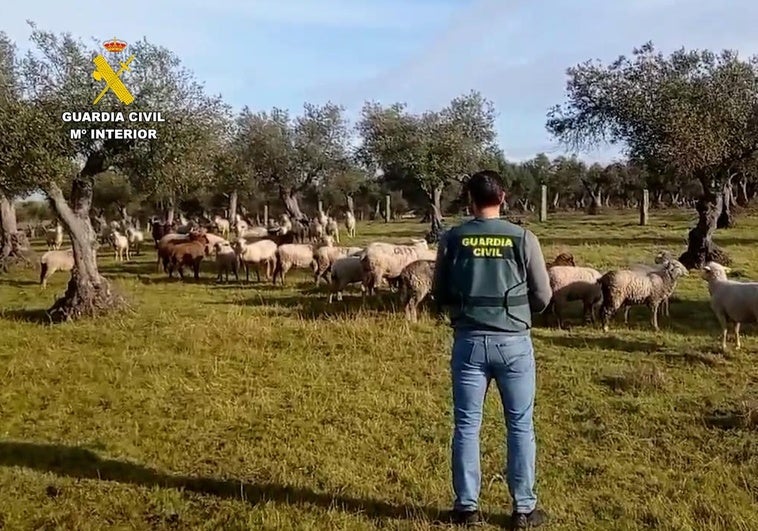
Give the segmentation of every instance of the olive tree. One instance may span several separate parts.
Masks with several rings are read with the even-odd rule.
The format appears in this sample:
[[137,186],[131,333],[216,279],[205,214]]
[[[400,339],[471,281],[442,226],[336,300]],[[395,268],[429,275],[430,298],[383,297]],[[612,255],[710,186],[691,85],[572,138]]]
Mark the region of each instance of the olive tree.
[[365,165],[381,170],[390,180],[411,179],[425,192],[432,212],[432,233],[437,232],[442,224],[441,200],[444,189],[453,182],[460,181],[473,171],[491,149],[496,135],[494,127],[495,115],[493,103],[474,91],[452,100],[448,106],[438,111],[428,111],[419,115],[408,112],[406,105],[399,102],[387,107],[374,102],[367,102],[362,109],[362,116],[357,126],[362,142],[358,152]]
[[688,248],[679,260],[688,268],[701,267],[708,259],[728,263],[728,256],[711,241],[717,227],[728,227],[732,222],[734,213],[730,210],[734,180],[744,162],[753,157],[758,147],[758,58],[742,59],[736,52],[724,51],[719,54],[706,50],[679,50],[667,56],[655,50],[651,42],[633,51],[632,57],[622,56],[610,64],[587,62],[569,68],[565,104],[553,108],[548,115],[547,129],[562,142],[576,149],[606,142],[623,146],[631,158],[657,169],[658,173],[679,181],[695,179],[701,184],[703,192],[696,205],[698,222],[690,232]]
[[240,119],[240,141],[243,145],[243,161],[249,166],[260,185],[273,188],[277,192],[291,218],[303,221],[307,220],[300,207],[299,196],[306,188],[323,183],[329,175],[344,168],[348,157],[348,127],[341,107],[328,102],[321,106],[305,103],[301,114],[293,119],[288,111],[276,108],[268,112],[252,112],[247,106],[243,109]]
[[[18,159],[12,178],[20,190],[40,189],[47,194],[57,215],[70,236],[75,260],[75,267],[65,293],[49,310],[53,319],[58,320],[98,314],[122,305],[125,301],[99,272],[96,257],[97,239],[90,218],[95,179],[106,170],[112,168],[129,177],[140,189],[167,190],[170,196],[185,187],[185,179],[205,178],[210,172],[206,165],[209,154],[206,148],[214,135],[217,116],[223,108],[220,98],[208,97],[175,55],[165,48],[142,41],[130,44],[128,53],[136,58],[120,77],[135,98],[128,108],[111,94],[107,94],[94,107],[93,102],[104,84],[93,77],[93,57],[102,51],[66,34],[56,34],[39,30],[32,24],[31,40],[32,50],[20,60],[17,68],[21,110],[14,133],[22,139],[14,156]],[[165,122],[136,125],[157,129],[157,139],[145,140],[111,138],[99,139],[87,134],[76,137],[68,133],[72,126],[90,129],[119,129],[135,125],[115,120],[118,111],[161,111]],[[62,119],[64,112],[88,112],[111,112],[97,121],[80,124],[67,123]],[[69,182],[71,193],[63,194]],[[127,60],[124,52],[116,60]]]

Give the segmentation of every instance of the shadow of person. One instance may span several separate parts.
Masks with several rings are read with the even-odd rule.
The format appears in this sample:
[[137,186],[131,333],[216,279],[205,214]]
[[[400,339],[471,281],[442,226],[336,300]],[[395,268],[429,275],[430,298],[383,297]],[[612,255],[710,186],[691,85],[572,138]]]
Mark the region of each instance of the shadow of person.
[[[404,519],[438,522],[445,516],[438,508],[407,504],[394,504],[383,501],[353,497],[325,492],[317,492],[306,488],[270,483],[249,483],[233,480],[175,475],[134,463],[102,458],[92,451],[84,448],[53,444],[12,441],[0,441],[0,466],[17,466],[77,479],[94,479],[142,486],[175,489],[229,499],[245,500],[253,505],[269,501],[294,505],[303,505],[329,509],[335,508],[345,512],[359,514],[371,519]],[[504,515],[489,517],[490,521],[504,520]]]

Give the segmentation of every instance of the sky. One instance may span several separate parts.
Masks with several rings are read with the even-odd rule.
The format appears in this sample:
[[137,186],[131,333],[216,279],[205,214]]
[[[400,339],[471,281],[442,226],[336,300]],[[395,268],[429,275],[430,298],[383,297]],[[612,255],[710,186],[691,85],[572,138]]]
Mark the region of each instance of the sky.
[[[548,108],[563,101],[567,68],[588,59],[610,61],[649,40],[666,53],[678,48],[735,49],[748,56],[758,52],[758,35],[753,28],[758,17],[758,2],[747,0],[580,0],[181,0],[134,0],[122,5],[91,1],[27,0],[20,2],[2,0],[0,27],[24,49],[30,32],[26,20],[33,20],[41,29],[71,33],[84,39],[106,40],[115,37],[128,42],[144,38],[173,50],[212,93],[220,93],[236,108],[269,109],[275,106],[297,113],[305,101],[315,103],[334,102],[345,106],[348,117],[355,120],[364,101],[405,102],[413,112],[444,107],[454,97],[474,89],[493,101],[498,112],[497,127],[499,143],[510,160],[526,160],[543,151],[552,157],[565,153],[544,129]],[[608,146],[580,155],[589,161],[608,162],[620,154],[616,148]]]

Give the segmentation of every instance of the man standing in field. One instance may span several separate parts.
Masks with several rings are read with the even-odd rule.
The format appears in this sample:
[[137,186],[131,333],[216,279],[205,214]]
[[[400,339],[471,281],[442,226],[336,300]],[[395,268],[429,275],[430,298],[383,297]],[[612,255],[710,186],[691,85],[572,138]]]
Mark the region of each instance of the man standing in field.
[[545,519],[545,513],[536,507],[537,499],[534,492],[536,448],[533,420],[535,389],[535,359],[530,333],[532,312],[543,312],[548,305],[552,295],[545,263],[539,242],[533,233],[498,217],[505,195],[501,178],[495,171],[482,171],[471,176],[466,186],[475,218],[447,231],[440,241],[432,292],[437,304],[448,309],[454,334],[451,364],[455,424],[452,445],[452,471],[455,500],[451,518],[454,523],[471,524],[481,521],[478,505],[481,479],[479,437],[484,399],[490,380],[495,379],[503,404],[507,429],[507,483],[513,500],[512,529],[522,529],[539,526]]

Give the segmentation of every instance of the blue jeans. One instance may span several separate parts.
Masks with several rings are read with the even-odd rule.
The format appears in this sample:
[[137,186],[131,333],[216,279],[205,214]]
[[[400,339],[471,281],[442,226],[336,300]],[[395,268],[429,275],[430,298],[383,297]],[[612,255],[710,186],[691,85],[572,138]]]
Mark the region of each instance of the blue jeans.
[[451,365],[455,425],[452,444],[452,470],[455,498],[454,509],[467,511],[477,509],[481,482],[479,436],[484,399],[491,379],[495,379],[502,400],[507,430],[507,484],[513,500],[513,510],[527,514],[535,508],[537,500],[534,492],[536,445],[533,423],[533,409],[535,393],[535,360],[531,337],[527,335],[517,336],[479,332],[457,332],[452,352]]

